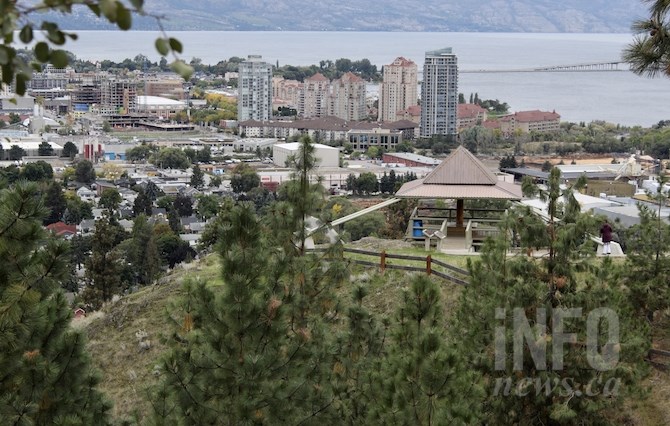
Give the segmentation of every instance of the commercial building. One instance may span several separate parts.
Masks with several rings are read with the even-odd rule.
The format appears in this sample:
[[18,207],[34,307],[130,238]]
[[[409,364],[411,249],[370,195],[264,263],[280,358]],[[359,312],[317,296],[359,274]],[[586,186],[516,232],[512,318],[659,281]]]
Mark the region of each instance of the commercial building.
[[347,132],[347,139],[354,150],[365,151],[371,147],[375,147],[382,148],[387,151],[395,149],[397,145],[403,141],[403,132],[395,129],[375,127],[368,129],[353,129]]
[[458,69],[457,58],[450,47],[426,52],[423,70],[423,80],[421,92],[421,120],[420,133],[421,137],[430,137],[434,135],[457,135],[458,78]]
[[271,64],[264,62],[260,55],[249,55],[247,60],[240,63],[239,67],[238,90],[238,118],[240,121],[245,120],[269,120],[272,115],[272,68]]
[[418,105],[418,78],[417,80],[418,68],[416,63],[403,57],[397,57],[391,64],[383,66],[383,80],[380,89],[378,112],[378,121],[395,121],[404,118],[398,114],[412,106]]
[[[339,167],[339,149],[325,145],[319,144],[313,144],[314,151],[314,155],[317,161],[317,168],[328,167]],[[298,154],[301,144],[297,142],[293,143],[277,144],[272,146],[273,150],[273,160],[274,164],[280,167],[286,167],[288,163],[289,158]]]
[[185,100],[186,96],[186,92],[184,88],[184,84],[182,79],[174,78],[158,78],[145,81],[145,95],[148,96],[162,97],[177,100]]
[[103,80],[101,86],[101,94],[99,110],[101,115],[127,114],[136,110],[137,93],[136,82],[128,79],[111,79]]

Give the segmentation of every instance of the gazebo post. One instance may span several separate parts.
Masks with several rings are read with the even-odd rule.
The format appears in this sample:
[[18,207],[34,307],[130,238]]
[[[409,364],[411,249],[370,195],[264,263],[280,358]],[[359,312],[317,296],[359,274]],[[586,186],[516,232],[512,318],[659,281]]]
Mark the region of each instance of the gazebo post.
[[463,227],[464,225],[464,200],[462,199],[457,199],[456,206],[457,206],[456,219],[456,226],[459,227]]

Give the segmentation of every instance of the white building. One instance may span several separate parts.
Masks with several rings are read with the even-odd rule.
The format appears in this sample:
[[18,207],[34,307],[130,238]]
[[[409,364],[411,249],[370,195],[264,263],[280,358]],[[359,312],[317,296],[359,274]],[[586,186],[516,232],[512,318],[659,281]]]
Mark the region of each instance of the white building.
[[416,63],[403,57],[398,57],[391,64],[383,66],[383,81],[380,88],[378,111],[378,121],[395,121],[400,119],[397,112],[405,110],[411,106],[418,105],[418,78],[417,80],[418,68]]
[[186,109],[186,102],[163,97],[155,96],[137,96],[136,103],[136,110],[142,113],[146,113],[161,119],[168,119],[177,113]]
[[267,121],[272,117],[272,65],[262,61],[261,55],[249,55],[247,60],[239,63],[238,96],[238,121],[254,119],[252,120]]
[[[317,167],[339,167],[339,149],[325,145],[319,144],[313,144],[314,150],[314,155],[317,160]],[[273,160],[274,164],[280,167],[286,167],[288,163],[289,157],[297,155],[301,144],[298,142],[291,143],[277,144],[273,145]]]
[[421,137],[430,137],[434,135],[457,135],[458,78],[458,71],[457,58],[450,47],[426,52],[423,73],[423,82],[421,88],[421,120],[420,133]]

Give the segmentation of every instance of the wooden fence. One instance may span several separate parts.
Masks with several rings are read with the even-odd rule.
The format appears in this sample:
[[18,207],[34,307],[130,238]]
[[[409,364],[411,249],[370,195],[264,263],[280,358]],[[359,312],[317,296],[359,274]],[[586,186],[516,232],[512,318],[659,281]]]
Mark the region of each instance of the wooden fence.
[[[423,272],[429,275],[434,275],[454,284],[464,285],[468,284],[469,273],[467,270],[433,258],[429,255],[424,257],[386,253],[385,250],[378,252],[349,248],[344,248],[345,258],[351,262],[362,266],[378,268],[382,272],[387,269],[392,269],[416,272]],[[404,261],[409,264],[400,264],[393,262],[394,259]],[[322,251],[326,249],[315,249],[315,251]]]

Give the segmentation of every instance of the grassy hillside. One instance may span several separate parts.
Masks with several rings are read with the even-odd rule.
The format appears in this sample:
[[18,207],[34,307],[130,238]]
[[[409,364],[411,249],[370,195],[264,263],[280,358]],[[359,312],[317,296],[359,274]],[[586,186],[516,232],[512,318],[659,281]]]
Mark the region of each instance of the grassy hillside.
[[[169,335],[171,329],[166,318],[172,302],[179,296],[181,285],[186,278],[198,276],[216,286],[222,284],[216,255],[210,255],[202,260],[176,269],[158,284],[121,298],[116,302],[108,304],[102,311],[82,320],[75,321],[75,326],[83,328],[88,335],[90,352],[103,377],[101,389],[114,401],[113,417],[119,421],[132,419],[141,422],[150,411],[146,389],[157,381],[158,377],[154,370],[160,356],[166,348],[162,341],[163,336]],[[628,402],[620,411],[605,414],[613,423],[638,425],[659,424],[670,424],[670,379],[667,372],[653,371],[644,384],[654,389],[647,398]],[[374,312],[390,316],[394,314],[403,289],[408,285],[408,273],[388,270],[382,275],[372,270],[353,268],[351,283],[365,283],[369,288],[368,307]],[[400,242],[387,242],[376,239],[364,239],[354,246],[370,250],[379,250],[383,247],[389,252],[419,255],[422,251]],[[436,277],[442,285],[442,299],[446,315],[450,316],[462,287],[447,283]],[[670,334],[659,331],[654,339],[658,347],[670,348]],[[136,332],[144,330],[152,346],[148,349],[140,349]],[[467,257],[434,256],[461,266],[465,265]],[[349,289],[344,287],[340,291],[342,297],[348,297]],[[669,330],[665,319],[659,330]]]

